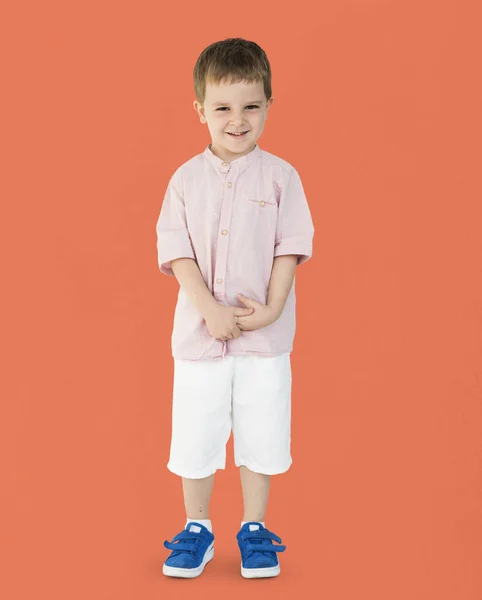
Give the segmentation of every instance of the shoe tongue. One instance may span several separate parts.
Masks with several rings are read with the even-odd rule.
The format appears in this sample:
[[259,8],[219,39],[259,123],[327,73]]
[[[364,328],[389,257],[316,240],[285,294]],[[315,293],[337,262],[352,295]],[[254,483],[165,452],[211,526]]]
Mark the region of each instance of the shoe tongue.
[[259,525],[255,524],[250,524],[249,526],[249,530],[252,531],[258,530],[260,529]]
[[197,533],[201,532],[201,527],[197,525],[191,524],[188,531],[192,532],[196,532]]

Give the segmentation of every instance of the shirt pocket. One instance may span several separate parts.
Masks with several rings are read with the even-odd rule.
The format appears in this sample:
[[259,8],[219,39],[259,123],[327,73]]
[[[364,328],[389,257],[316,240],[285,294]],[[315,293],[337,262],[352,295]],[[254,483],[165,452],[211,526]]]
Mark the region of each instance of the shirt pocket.
[[264,246],[268,246],[274,243],[278,220],[278,203],[275,196],[254,193],[246,196],[241,202],[243,218],[243,235],[252,238],[257,247]]
[[275,198],[266,198],[260,199],[252,198],[248,198],[248,202],[249,202],[253,209],[271,211],[277,209],[278,204]]
[[253,194],[248,196],[244,201],[246,218],[253,231],[253,235],[261,235],[259,229],[263,230],[263,235],[267,235],[266,239],[270,239],[269,232],[275,232],[278,219],[278,204],[275,196],[264,196],[261,194],[258,196]]

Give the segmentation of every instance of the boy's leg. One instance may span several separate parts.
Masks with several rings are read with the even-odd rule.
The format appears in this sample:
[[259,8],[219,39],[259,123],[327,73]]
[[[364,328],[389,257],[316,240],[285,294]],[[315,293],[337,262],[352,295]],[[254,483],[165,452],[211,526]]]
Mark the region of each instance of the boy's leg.
[[277,554],[287,548],[281,544],[281,538],[264,526],[264,522],[269,492],[271,475],[286,472],[291,465],[290,444],[291,400],[291,372],[290,353],[274,357],[246,356],[237,356],[233,390],[233,427],[236,465],[239,466],[244,498],[244,520],[236,537],[241,555],[241,575],[246,578],[276,577],[281,572]]
[[227,357],[222,361],[193,361],[175,360],[175,368],[173,392],[171,444],[168,469],[181,478],[187,519],[186,525],[170,542],[166,540],[163,545],[172,551],[163,566],[163,573],[168,576],[189,578],[200,576],[206,564],[214,557],[214,537],[209,516],[209,505],[215,470],[225,468],[226,445],[231,429],[231,378],[232,360]]
[[244,515],[242,520],[245,522],[251,521],[260,522],[264,522],[269,493],[271,476],[251,471],[245,466],[241,464],[240,470],[244,507]]
[[209,519],[209,504],[214,481],[214,473],[208,477],[197,479],[182,478],[182,483],[184,498],[184,502],[187,518],[196,520],[203,519]]
[[291,407],[291,372],[290,353],[274,357],[244,356],[237,357],[233,390],[233,427],[236,465],[240,467],[240,473],[244,504],[244,521],[264,522],[269,494],[271,475],[286,472],[292,462],[290,453]]

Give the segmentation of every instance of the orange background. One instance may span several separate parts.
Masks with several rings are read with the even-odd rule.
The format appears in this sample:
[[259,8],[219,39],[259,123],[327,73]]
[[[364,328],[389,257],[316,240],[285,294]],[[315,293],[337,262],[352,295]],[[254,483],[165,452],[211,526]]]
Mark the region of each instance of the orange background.
[[[293,598],[295,594],[337,600],[480,600],[482,596],[482,274],[480,4],[474,1],[366,1],[310,3],[220,3],[98,2],[10,3],[2,12],[2,298],[1,557],[0,595],[9,600],[33,598],[113,600],[203,596],[210,598]],[[168,471],[173,365],[169,346],[178,284],[158,272],[155,226],[169,177],[178,166],[204,149],[211,139],[193,109],[192,69],[201,50],[213,41],[238,36],[257,41],[266,50],[273,69],[273,103],[259,146],[293,163],[300,172],[315,223],[314,257],[297,272],[298,313],[293,366],[292,469],[273,479],[266,523],[287,545],[280,578],[248,582],[241,577],[235,536],[242,516],[241,490],[229,440],[227,469],[217,473],[211,509],[216,538],[216,557],[200,578],[191,581],[167,579],[160,568],[168,552],[162,545],[185,524],[180,479]]]

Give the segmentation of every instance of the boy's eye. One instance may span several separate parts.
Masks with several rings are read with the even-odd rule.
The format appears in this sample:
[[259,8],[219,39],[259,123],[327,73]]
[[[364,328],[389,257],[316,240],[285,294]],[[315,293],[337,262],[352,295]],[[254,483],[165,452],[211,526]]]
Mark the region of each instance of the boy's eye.
[[[246,108],[254,107],[252,108],[259,108],[259,106],[257,105],[250,105]],[[229,107],[221,107],[216,110],[220,111],[218,110],[223,110]]]

